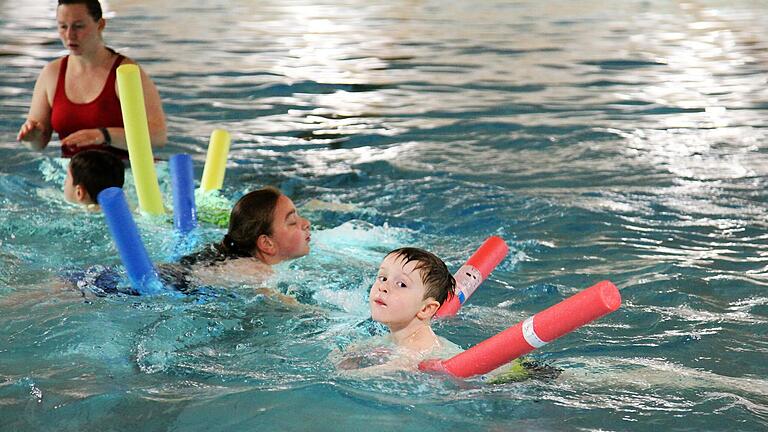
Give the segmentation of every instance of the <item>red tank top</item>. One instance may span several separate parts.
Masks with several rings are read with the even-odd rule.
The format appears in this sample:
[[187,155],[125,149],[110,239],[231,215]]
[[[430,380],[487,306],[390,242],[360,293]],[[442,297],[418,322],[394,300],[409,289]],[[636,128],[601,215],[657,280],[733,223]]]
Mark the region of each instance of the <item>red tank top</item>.
[[[93,101],[86,103],[74,103],[68,99],[65,89],[65,79],[69,56],[62,57],[55,95],[53,101],[51,120],[52,128],[58,133],[59,139],[63,139],[69,135],[79,130],[106,127],[124,127],[119,99],[115,91],[116,73],[117,68],[125,57],[119,54],[113,64],[101,93]],[[68,158],[83,150],[97,148],[106,150],[124,159],[128,159],[128,152],[124,150],[106,146],[102,144],[80,147],[70,146],[61,146],[62,157]]]

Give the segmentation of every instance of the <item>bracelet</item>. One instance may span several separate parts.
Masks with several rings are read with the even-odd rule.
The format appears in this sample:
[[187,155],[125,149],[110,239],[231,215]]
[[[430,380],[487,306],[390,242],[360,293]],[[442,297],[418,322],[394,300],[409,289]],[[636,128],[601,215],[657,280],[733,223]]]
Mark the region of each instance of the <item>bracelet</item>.
[[104,144],[107,148],[111,146],[111,136],[109,133],[107,128],[101,127],[103,128],[99,128],[99,129],[103,135],[104,139]]

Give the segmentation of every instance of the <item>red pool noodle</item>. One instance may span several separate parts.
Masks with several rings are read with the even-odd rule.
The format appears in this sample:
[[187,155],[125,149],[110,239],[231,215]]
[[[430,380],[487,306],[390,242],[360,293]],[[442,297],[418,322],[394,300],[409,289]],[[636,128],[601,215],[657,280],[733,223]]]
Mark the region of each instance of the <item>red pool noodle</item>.
[[619,308],[622,299],[618,290],[610,281],[602,281],[558,303],[478,344],[464,352],[446,360],[425,360],[418,366],[421,371],[434,371],[447,373],[456,377],[467,377],[487,373],[513,360]]
[[436,317],[443,317],[454,316],[465,302],[474,292],[477,288],[506,256],[509,250],[504,240],[497,236],[492,236],[487,239],[467,261],[455,274],[456,284],[456,294],[449,297],[441,306],[435,314]]

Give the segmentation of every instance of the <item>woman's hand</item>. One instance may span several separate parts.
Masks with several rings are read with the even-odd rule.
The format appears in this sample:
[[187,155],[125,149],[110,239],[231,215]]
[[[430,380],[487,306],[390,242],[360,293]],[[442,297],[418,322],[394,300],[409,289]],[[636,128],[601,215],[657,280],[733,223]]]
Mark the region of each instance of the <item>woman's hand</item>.
[[21,127],[17,135],[17,141],[26,142],[35,150],[42,150],[50,139],[50,131],[48,131],[44,124],[36,120],[28,119]]
[[100,129],[83,129],[69,135],[61,141],[62,146],[67,147],[79,147],[92,146],[105,143],[105,139],[104,135]]
[[21,127],[17,135],[17,141],[39,141],[45,131],[44,125],[40,122],[32,119],[28,119]]

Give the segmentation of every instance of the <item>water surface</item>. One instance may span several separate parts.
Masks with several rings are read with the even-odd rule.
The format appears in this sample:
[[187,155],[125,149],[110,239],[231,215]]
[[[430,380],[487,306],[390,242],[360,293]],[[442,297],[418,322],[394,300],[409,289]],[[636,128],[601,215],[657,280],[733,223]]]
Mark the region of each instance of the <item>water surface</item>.
[[[0,363],[0,430],[235,430],[450,430],[458,428],[548,430],[764,430],[768,425],[768,296],[766,203],[768,76],[768,21],[761,1],[504,2],[217,1],[196,5],[151,0],[143,2],[108,1],[107,44],[140,62],[158,85],[168,118],[170,144],[156,155],[190,152],[201,175],[210,130],[224,126],[234,138],[223,195],[233,200],[248,190],[268,184],[280,187],[298,203],[315,228],[312,255],[282,266],[271,285],[303,302],[298,310],[254,295],[252,287],[228,288],[223,295],[148,298],[83,296],[60,282],[63,269],[120,265],[102,218],[61,203],[62,173],[56,141],[42,154],[23,150],[14,138],[27,110],[35,78],[44,64],[64,53],[55,32],[53,3],[3,4],[0,20]],[[434,251],[456,270],[489,234],[504,237],[512,251],[456,319],[436,324],[437,332],[466,348],[601,280],[610,279],[621,289],[622,309],[535,352],[535,357],[565,369],[559,380],[488,386],[478,379],[456,381],[422,374],[363,380],[340,377],[326,359],[329,351],[380,330],[367,322],[367,291],[383,253],[401,245],[418,245]],[[138,220],[153,260],[166,263],[179,254],[171,225]],[[199,244],[222,236],[222,229],[206,224],[196,233]],[[160,163],[161,183],[169,203],[167,167]],[[331,209],[316,207],[313,200],[343,204]]]

